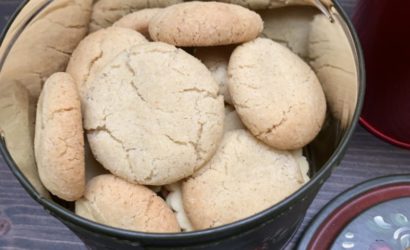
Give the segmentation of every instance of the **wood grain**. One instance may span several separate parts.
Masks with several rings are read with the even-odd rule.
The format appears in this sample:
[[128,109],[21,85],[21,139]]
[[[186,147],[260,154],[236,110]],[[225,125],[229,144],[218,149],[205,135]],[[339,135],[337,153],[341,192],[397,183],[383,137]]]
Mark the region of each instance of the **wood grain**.
[[[0,155],[0,249],[39,249],[43,250],[52,249],[86,249],[80,240],[61,223],[56,219],[48,214],[28,196],[5,164]],[[330,200],[343,191],[352,186],[371,178],[392,174],[399,174],[410,173],[410,152],[390,145],[378,139],[371,135],[361,127],[358,127],[353,137],[346,155],[340,166],[335,171],[320,191],[314,202],[309,209],[302,225],[295,237],[286,249],[293,249],[303,230],[315,214]],[[5,20],[18,6],[20,0],[0,0],[0,29],[5,24]],[[342,0],[342,4],[348,13],[352,13],[356,0]]]

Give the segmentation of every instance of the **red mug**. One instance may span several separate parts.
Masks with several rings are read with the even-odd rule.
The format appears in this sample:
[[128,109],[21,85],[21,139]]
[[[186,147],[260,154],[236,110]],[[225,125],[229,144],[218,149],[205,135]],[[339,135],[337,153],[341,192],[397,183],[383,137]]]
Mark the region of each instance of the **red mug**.
[[378,0],[360,0],[357,6],[353,19],[358,34],[361,41],[364,54],[367,80],[366,93],[363,110],[361,117],[361,123],[369,130],[375,134],[391,143],[410,149],[410,24],[409,20],[410,10],[410,1]]

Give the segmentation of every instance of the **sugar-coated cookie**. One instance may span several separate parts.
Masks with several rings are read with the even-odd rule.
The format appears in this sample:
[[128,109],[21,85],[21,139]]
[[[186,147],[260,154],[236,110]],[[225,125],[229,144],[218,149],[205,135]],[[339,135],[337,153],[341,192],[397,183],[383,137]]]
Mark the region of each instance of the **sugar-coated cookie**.
[[287,47],[294,53],[303,58],[308,58],[308,50],[310,26],[314,16],[318,13],[318,10],[312,7],[302,6],[291,6],[289,7],[258,11],[264,21],[264,29],[262,33],[263,36],[278,42]]
[[309,50],[310,64],[317,75],[321,83],[329,104],[329,108],[334,117],[340,122],[342,128],[346,128],[351,123],[357,103],[358,91],[358,79],[355,58],[351,49],[350,43],[341,24],[337,18],[332,24],[324,15],[316,15],[311,25],[311,31],[309,37]]
[[13,45],[2,67],[0,75],[0,82],[18,82],[27,88],[32,98],[36,102],[45,81],[49,76],[56,72],[64,71],[70,58],[71,54],[77,45],[87,33],[87,26],[89,22],[92,0],[55,0],[36,16],[33,20],[23,31]]
[[25,87],[18,83],[6,82],[2,82],[0,85],[0,134],[4,136],[8,150],[17,166],[33,186],[39,194],[45,197],[49,197],[49,193],[42,184],[39,177],[34,155],[34,126],[35,114],[29,106],[30,105],[29,94]]
[[89,83],[97,72],[98,73],[101,69],[104,66],[117,56],[121,52],[135,45],[147,42],[147,39],[138,32],[127,28],[117,27],[112,27],[100,30],[87,36],[84,40],[83,39],[73,53],[69,62],[66,70],[74,79],[76,81],[82,102],[84,102],[85,96]]
[[223,95],[226,103],[232,104],[231,98],[228,89],[228,82],[227,69],[229,61],[230,56],[234,48],[233,46],[217,46],[215,47],[201,47],[195,49],[194,56],[201,60],[207,67],[211,72],[214,78],[219,85],[219,94]]
[[150,20],[162,9],[160,8],[152,8],[150,9],[145,9],[134,12],[127,15],[123,17],[119,20],[114,23],[113,26],[127,28],[132,29],[137,31],[143,35],[148,39],[150,39],[149,31],[148,29]]
[[108,174],[98,176],[92,179],[87,185],[84,197],[75,202],[75,210],[76,214],[99,223],[114,227],[130,230],[144,232],[161,233],[180,232],[180,228],[173,212],[167,205],[164,200],[148,188],[144,186],[130,183],[112,175]]
[[204,167],[183,183],[182,190],[182,196],[185,209],[194,229],[204,229],[224,225],[251,216],[268,208],[279,202],[301,187],[304,182],[298,165],[294,157],[289,152],[275,150],[260,142],[245,130],[236,130],[225,134],[222,142],[216,154]]
[[130,13],[147,8],[159,8],[182,2],[184,0],[96,0],[93,6],[92,10],[91,21],[89,25],[89,29],[90,33],[94,32],[100,29],[109,27],[118,20],[124,16]]
[[256,13],[247,9],[237,5],[215,2],[201,2],[196,1],[192,2],[187,2],[167,7],[151,19],[149,30],[151,38],[156,41],[160,41],[179,46],[209,46],[224,45],[240,43],[249,41],[257,37],[263,31],[263,22],[260,16]]
[[258,139],[275,148],[285,150],[290,150],[302,148],[314,139],[321,129],[326,113],[326,102],[322,88],[314,72],[306,63],[288,49],[278,43],[266,38],[259,38],[244,44],[236,48],[231,56],[228,70],[229,82],[228,86],[235,108],[244,124]]
[[112,173],[129,181],[147,185],[161,185],[173,183],[190,175],[202,166],[214,153],[222,136],[224,116],[224,106],[222,96],[218,96],[218,85],[206,67],[197,59],[180,49],[164,43],[154,42],[138,45],[129,50],[122,53],[116,58],[105,66],[98,76],[92,81],[88,90],[84,108],[85,114],[85,124],[91,148],[97,160]]
[[50,192],[64,200],[72,201],[82,197],[85,187],[84,144],[83,131],[80,101],[76,86],[71,76],[66,73],[54,73],[46,82],[40,96],[37,109],[35,136],[35,156],[41,181]]

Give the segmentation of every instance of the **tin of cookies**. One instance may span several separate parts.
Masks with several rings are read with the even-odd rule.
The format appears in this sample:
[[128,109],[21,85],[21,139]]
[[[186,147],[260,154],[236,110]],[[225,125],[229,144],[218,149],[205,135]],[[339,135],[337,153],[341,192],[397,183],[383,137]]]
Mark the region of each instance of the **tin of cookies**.
[[97,160],[112,173],[129,181],[147,185],[161,185],[173,183],[190,175],[202,166],[214,153],[223,134],[224,106],[222,96],[218,96],[218,85],[208,70],[199,60],[180,49],[164,43],[154,42],[142,44],[122,53],[114,60],[106,65],[90,86],[84,108],[85,112],[85,124],[91,148]]
[[183,200],[185,209],[194,229],[205,229],[219,226],[237,221],[253,215],[266,209],[286,198],[303,185],[303,179],[295,158],[288,152],[273,149],[259,141],[248,132],[244,130],[236,130],[227,133],[214,157],[201,169],[183,183],[182,190]]
[[275,148],[285,150],[290,150],[302,148],[314,139],[321,129],[326,113],[326,100],[320,84],[314,72],[305,62],[287,48],[269,39],[259,38],[236,48],[231,57],[228,69],[229,82],[228,86],[235,108],[244,124],[258,139]]
[[84,147],[83,129],[79,96],[74,81],[71,76],[65,73],[54,73],[46,82],[40,96],[37,109],[35,136],[35,156],[41,181],[50,192],[64,200],[71,201],[78,199],[83,195],[85,184]]
[[154,16],[162,9],[160,8],[154,8],[150,9],[145,9],[134,12],[127,15],[123,17],[119,20],[113,24],[113,26],[127,28],[132,29],[137,31],[146,37],[146,38],[151,40],[150,37],[148,27],[149,27],[149,23],[153,16]]
[[130,183],[112,175],[108,174],[95,177],[88,183],[83,198],[75,202],[75,214],[96,222],[118,228],[143,232],[162,233],[179,232],[181,231],[176,218],[173,212],[167,205],[164,200],[148,188],[144,186]]
[[246,42],[255,38],[263,31],[263,22],[261,18],[257,13],[237,5],[215,2],[195,2],[187,2],[170,6],[166,8],[151,19],[149,30],[151,38],[155,41],[160,41],[179,46],[210,46],[234,44]]
[[89,35],[83,40],[80,43],[73,53],[70,60],[66,71],[73,77],[77,84],[82,102],[85,100],[85,93],[89,83],[96,73],[106,64],[124,50],[128,49],[135,45],[147,42],[144,36],[137,32],[128,28],[116,27],[111,27],[109,28],[100,30]]

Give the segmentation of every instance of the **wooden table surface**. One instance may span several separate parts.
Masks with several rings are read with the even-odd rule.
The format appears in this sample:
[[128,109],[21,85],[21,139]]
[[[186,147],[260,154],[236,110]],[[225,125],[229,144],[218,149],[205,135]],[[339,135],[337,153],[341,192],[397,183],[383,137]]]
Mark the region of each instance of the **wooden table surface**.
[[[85,249],[83,243],[59,221],[48,214],[28,196],[5,164],[3,159],[0,155],[0,249],[39,249],[43,250],[52,249]],[[343,161],[324,185],[311,206],[299,231],[286,249],[292,249],[313,216],[327,203],[337,195],[351,186],[372,178],[386,175],[410,173],[410,152],[390,145],[376,138],[364,129],[358,126]],[[8,18],[22,0],[0,0],[0,30],[3,28]],[[340,0],[347,12],[351,13],[357,0]]]

